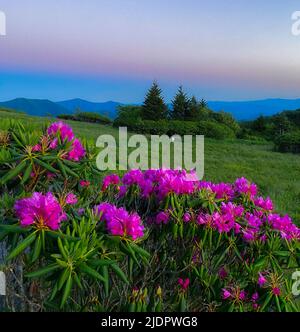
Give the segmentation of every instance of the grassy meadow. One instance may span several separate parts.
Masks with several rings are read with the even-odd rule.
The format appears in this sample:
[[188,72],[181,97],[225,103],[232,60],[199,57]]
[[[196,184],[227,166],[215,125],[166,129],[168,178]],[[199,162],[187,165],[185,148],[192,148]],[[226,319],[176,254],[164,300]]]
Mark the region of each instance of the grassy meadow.
[[[232,182],[238,177],[246,177],[257,184],[264,196],[270,196],[274,203],[278,212],[290,214],[296,223],[300,224],[300,155],[286,154],[274,152],[272,143],[262,143],[240,140],[223,140],[205,139],[205,180],[217,182]],[[75,134],[81,138],[85,138],[90,144],[94,144],[98,136],[104,134],[110,134],[118,138],[118,130],[110,126],[72,121],[65,121],[73,127]],[[40,131],[42,126],[56,119],[37,117],[32,117],[25,114],[3,111],[0,110],[0,130],[8,129],[10,124],[10,119],[18,119],[31,131]]]

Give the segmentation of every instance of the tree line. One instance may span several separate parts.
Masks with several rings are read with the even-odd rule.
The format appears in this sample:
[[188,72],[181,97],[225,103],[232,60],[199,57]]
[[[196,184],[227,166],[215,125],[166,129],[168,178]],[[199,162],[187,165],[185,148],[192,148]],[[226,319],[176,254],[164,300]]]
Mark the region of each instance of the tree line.
[[182,86],[180,86],[172,102],[171,109],[167,106],[162,95],[162,91],[159,86],[157,82],[153,82],[152,86],[147,93],[142,107],[141,115],[143,120],[155,120],[153,121],[169,119],[172,120],[193,121],[201,119],[201,114],[207,107],[206,101],[202,98],[199,102],[195,96],[192,96],[190,99],[184,91]]

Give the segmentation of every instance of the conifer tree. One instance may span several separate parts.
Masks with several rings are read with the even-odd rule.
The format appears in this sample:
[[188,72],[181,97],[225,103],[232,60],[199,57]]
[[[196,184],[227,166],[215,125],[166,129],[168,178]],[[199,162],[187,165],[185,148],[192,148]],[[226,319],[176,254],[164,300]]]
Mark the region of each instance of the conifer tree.
[[194,120],[192,121],[198,120],[199,116],[199,107],[200,107],[198,102],[195,96],[194,96],[190,99],[189,104],[189,111],[187,117],[188,120]]
[[207,102],[202,98],[200,102],[200,108],[206,108],[207,106]]
[[171,118],[175,120],[184,120],[188,118],[189,112],[189,101],[186,94],[185,93],[182,86],[180,86],[178,91],[172,102],[172,105]]
[[167,106],[164,102],[162,95],[161,97],[162,92],[157,83],[158,82],[153,82],[153,83],[147,94],[144,102],[142,108],[142,118],[146,120],[156,120],[165,119],[167,118],[168,110]]

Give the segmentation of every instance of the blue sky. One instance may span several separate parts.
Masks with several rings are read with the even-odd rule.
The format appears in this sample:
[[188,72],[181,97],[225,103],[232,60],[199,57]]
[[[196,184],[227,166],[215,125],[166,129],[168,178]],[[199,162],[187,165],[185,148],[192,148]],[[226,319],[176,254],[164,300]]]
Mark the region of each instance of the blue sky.
[[18,97],[41,98],[60,100],[78,97],[96,101],[116,100],[123,102],[140,102],[146,90],[154,79],[159,81],[164,91],[165,98],[169,102],[180,83],[191,94],[211,100],[239,100],[277,97],[288,98],[300,97],[300,38],[291,35],[292,13],[300,8],[300,2],[296,0],[212,0],[208,1],[194,0],[75,0],[45,1],[31,0],[1,0],[0,11],[5,12],[7,20],[7,37],[0,36],[0,101]]

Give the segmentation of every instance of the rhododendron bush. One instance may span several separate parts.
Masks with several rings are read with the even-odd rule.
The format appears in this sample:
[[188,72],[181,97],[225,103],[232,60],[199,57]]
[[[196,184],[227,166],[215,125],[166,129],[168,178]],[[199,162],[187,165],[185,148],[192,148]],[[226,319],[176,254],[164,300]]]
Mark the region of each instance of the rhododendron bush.
[[[7,274],[22,266],[22,295],[25,300],[23,310],[112,311],[299,311],[299,305],[292,293],[292,274],[299,266],[300,230],[288,215],[278,215],[271,199],[262,197],[256,185],[241,177],[233,183],[214,183],[197,180],[195,174],[180,170],[163,169],[142,171],[132,170],[123,175],[111,174],[104,176],[95,167],[95,153],[75,137],[71,127],[61,122],[50,125],[39,138],[29,136],[18,126],[7,133],[8,140],[2,148],[6,151],[0,165],[1,178],[0,239],[7,244],[6,270]],[[7,304],[9,310],[12,300],[8,299]]]

